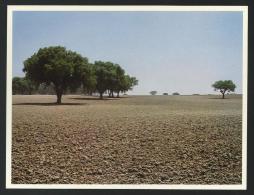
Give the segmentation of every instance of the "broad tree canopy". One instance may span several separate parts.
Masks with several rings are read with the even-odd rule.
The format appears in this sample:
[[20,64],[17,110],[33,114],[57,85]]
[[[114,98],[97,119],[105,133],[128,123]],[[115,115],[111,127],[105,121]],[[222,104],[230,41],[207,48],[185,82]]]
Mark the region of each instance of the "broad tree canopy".
[[222,93],[222,97],[224,100],[225,93],[228,92],[234,92],[235,88],[236,88],[236,86],[233,82],[232,80],[218,80],[220,81],[216,81],[212,86],[213,87],[215,91],[219,91]]
[[95,61],[94,66],[94,73],[96,77],[96,91],[99,92],[101,100],[103,98],[103,94],[108,90],[110,98],[111,97],[113,97],[113,93],[116,92],[118,98],[120,92],[125,92],[129,90],[132,90],[133,87],[138,84],[138,80],[134,77],[130,77],[129,75],[126,75],[124,69],[119,65],[111,62]]
[[75,52],[68,50],[64,47],[58,46],[49,47],[41,48],[38,52],[34,54],[24,62],[24,67],[23,71],[26,73],[26,77],[38,84],[44,83],[48,84],[53,83],[55,91],[57,95],[57,103],[61,103],[61,98],[63,93],[68,87],[72,88],[77,88],[81,84],[85,77],[89,76],[88,59]]

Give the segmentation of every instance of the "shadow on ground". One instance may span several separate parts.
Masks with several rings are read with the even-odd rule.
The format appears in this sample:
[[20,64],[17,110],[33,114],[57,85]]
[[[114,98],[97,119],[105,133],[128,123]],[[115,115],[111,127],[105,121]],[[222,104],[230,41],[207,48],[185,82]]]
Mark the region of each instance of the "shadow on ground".
[[216,97],[211,97],[207,99],[212,99],[223,100],[232,99],[230,98],[224,98],[224,99]]
[[87,103],[63,103],[59,104],[55,103],[16,103],[12,105],[27,105],[42,106],[62,106],[71,105],[69,106],[76,105],[87,105]]
[[[101,101],[101,99],[100,99],[97,97],[83,97],[81,98],[70,98],[68,99],[79,100],[97,100]],[[118,100],[121,98],[103,98],[102,100]]]

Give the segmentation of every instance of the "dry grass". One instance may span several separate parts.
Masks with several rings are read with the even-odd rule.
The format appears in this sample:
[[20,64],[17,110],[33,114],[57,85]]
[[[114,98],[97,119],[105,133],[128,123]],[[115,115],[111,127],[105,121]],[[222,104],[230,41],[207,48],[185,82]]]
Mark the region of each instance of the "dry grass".
[[228,99],[223,100],[216,96],[135,96],[111,100],[104,100],[90,99],[84,96],[64,96],[64,105],[56,105],[51,103],[56,101],[56,96],[13,96],[12,161],[12,183],[80,183],[84,184],[93,183],[105,183],[128,184],[140,183],[173,184],[241,184],[241,149],[242,123],[241,96],[232,96]]

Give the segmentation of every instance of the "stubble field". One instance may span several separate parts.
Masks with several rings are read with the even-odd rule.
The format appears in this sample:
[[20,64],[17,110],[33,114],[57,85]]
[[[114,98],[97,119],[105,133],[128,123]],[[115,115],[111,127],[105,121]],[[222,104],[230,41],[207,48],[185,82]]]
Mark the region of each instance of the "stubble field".
[[63,105],[55,105],[56,97],[47,95],[20,96],[16,94],[13,98],[12,147],[12,183],[21,184],[39,183],[44,184],[60,183],[65,184],[89,184],[93,183],[106,184],[235,184],[241,184],[242,152],[242,96],[227,96],[230,98],[223,100],[216,96],[133,96],[116,99],[99,100],[79,95],[67,95],[63,97]]

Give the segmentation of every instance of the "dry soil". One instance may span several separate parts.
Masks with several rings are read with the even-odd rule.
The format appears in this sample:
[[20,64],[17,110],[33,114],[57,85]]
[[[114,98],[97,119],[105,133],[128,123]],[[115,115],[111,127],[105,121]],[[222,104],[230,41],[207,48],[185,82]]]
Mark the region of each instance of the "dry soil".
[[47,95],[35,95],[27,96],[15,95],[13,99],[12,150],[12,183],[21,184],[39,183],[44,184],[60,183],[65,184],[88,184],[92,183],[109,184],[136,184],[140,183],[153,184],[241,184],[242,150],[242,96],[230,96],[223,100],[218,96],[133,96],[116,99],[101,100],[80,95],[64,95],[63,100],[63,105],[55,105],[56,97]]

